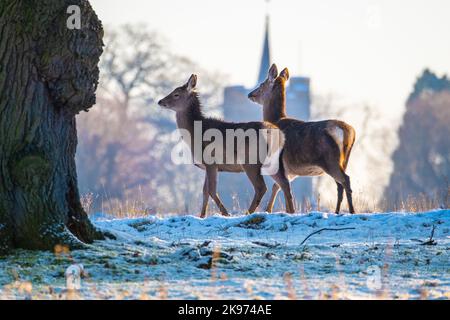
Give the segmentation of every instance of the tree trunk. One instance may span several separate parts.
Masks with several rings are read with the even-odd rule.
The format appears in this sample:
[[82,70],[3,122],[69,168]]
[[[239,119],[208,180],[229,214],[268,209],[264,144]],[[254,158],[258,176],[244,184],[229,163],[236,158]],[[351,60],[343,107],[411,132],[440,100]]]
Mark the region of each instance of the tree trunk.
[[[0,252],[15,248],[52,250],[55,245],[66,245],[72,248],[80,247],[102,237],[90,222],[80,203],[75,163],[77,139],[75,116],[81,111],[89,109],[94,104],[99,72],[97,65],[102,51],[102,26],[87,0],[0,0]],[[81,30],[71,30],[67,28],[67,8],[71,5],[78,5],[81,10]]]

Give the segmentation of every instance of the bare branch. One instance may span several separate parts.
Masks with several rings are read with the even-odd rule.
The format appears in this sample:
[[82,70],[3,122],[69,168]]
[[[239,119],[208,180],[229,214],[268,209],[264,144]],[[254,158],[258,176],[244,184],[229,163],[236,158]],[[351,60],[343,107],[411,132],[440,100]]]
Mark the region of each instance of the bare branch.
[[300,246],[304,244],[309,238],[316,234],[320,233],[324,231],[340,231],[349,230],[353,230],[356,228],[352,227],[349,227],[345,228],[323,228],[316,231],[310,234],[301,242]]

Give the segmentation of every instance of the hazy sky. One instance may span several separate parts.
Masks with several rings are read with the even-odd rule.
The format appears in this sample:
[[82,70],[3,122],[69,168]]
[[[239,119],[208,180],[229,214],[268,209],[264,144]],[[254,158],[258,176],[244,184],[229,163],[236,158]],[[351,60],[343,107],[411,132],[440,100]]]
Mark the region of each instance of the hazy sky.
[[[371,0],[340,0],[316,1],[272,0],[269,6],[271,21],[271,39],[273,60],[281,67],[287,66],[294,75],[298,74],[310,76],[312,80],[312,87],[315,93],[332,93],[349,103],[367,102],[379,107],[387,115],[399,115],[416,77],[427,66],[440,75],[450,72],[450,0],[397,0],[393,1]],[[120,25],[126,23],[145,23],[165,36],[174,52],[190,57],[204,68],[219,71],[229,75],[230,83],[251,86],[255,84],[262,46],[264,18],[267,6],[263,0],[90,0],[102,21],[107,25]]]

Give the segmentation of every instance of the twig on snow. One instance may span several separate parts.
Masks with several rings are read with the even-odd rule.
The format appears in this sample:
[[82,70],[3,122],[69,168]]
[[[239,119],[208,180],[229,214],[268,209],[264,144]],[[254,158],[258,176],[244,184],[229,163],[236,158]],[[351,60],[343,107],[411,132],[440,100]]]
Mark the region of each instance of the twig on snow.
[[434,224],[432,227],[430,238],[428,240],[424,241],[417,239],[411,239],[411,241],[415,241],[420,243],[420,245],[437,245],[437,242],[433,239],[434,235],[434,234],[436,227]]
[[324,231],[338,231],[349,230],[353,230],[356,228],[352,227],[347,227],[349,228],[323,228],[316,231],[310,234],[301,242],[300,246],[304,244],[309,238],[316,234],[320,233]]

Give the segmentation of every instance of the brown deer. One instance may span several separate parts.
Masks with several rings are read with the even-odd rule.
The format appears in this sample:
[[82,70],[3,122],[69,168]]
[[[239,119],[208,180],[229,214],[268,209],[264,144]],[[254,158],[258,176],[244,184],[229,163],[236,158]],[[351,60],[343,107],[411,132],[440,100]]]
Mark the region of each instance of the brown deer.
[[[176,112],[176,120],[178,128],[184,130],[189,133],[187,139],[183,138],[190,148],[191,152],[195,159],[200,160],[195,164],[206,171],[203,189],[203,199],[201,217],[205,217],[210,196],[215,201],[222,215],[229,215],[218,195],[216,190],[218,172],[245,172],[254,187],[255,194],[247,213],[253,213],[257,208],[267,190],[261,171],[265,159],[259,159],[254,163],[248,160],[252,157],[249,138],[240,142],[233,138],[232,143],[222,143],[221,149],[217,151],[217,156],[222,160],[223,155],[227,154],[227,148],[234,147],[232,160],[210,162],[198,157],[195,153],[195,145],[208,129],[218,130],[224,138],[228,131],[242,130],[246,132],[250,129],[255,130],[269,130],[269,136],[257,136],[257,145],[267,147],[275,152],[277,162],[284,142],[281,132],[274,124],[263,122],[233,123],[207,117],[203,114],[201,104],[196,90],[197,76],[192,74],[187,83],[173,90],[169,95],[158,102],[159,105]],[[201,140],[201,147],[202,155],[206,148],[211,147],[212,141],[205,141]],[[197,121],[201,123],[201,137],[195,136],[195,126]],[[237,161],[243,157],[246,161]],[[276,135],[272,130],[278,131]],[[276,145],[279,144],[278,151]]]
[[327,172],[337,183],[337,198],[336,213],[339,213],[344,189],[346,193],[350,213],[355,213],[352,201],[352,193],[349,176],[345,172],[355,139],[355,130],[349,125],[339,120],[329,120],[314,122],[307,122],[287,117],[286,112],[286,94],[285,83],[290,78],[287,67],[278,75],[277,67],[274,63],[269,70],[267,79],[248,95],[249,99],[263,106],[263,120],[277,125],[283,132],[285,136],[285,144],[281,156],[279,173],[273,177],[276,182],[273,186],[270,200],[266,209],[267,213],[272,211],[275,199],[281,187],[285,195],[287,212],[295,212],[289,183],[298,176],[316,176]]

